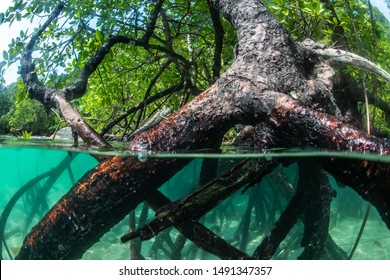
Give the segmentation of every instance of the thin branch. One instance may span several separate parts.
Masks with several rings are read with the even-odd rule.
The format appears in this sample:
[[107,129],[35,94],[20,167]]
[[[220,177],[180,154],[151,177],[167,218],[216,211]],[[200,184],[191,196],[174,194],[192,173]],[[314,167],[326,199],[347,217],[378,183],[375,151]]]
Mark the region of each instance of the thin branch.
[[100,133],[101,135],[105,134],[117,124],[131,114],[141,109],[145,106],[163,97],[183,89],[184,85],[184,81],[181,81],[180,83],[174,86],[160,92],[159,93],[152,96],[140,103],[139,103],[120,115],[104,126]]
[[164,10],[161,10],[162,21],[165,35],[166,39],[165,44],[168,49],[172,49],[172,43],[173,39],[171,33],[167,16],[166,15]]
[[130,38],[123,36],[114,36],[109,38],[104,42],[103,46],[98,49],[94,56],[89,59],[89,60],[84,66],[80,74],[78,81],[66,90],[66,96],[67,100],[72,100],[81,97],[85,93],[87,86],[88,80],[90,76],[98,67],[114,45],[119,43],[128,44],[130,43]]
[[[152,89],[157,82],[158,80],[165,71],[169,66],[172,62],[171,58],[170,60],[169,58],[161,67],[157,74],[156,74],[150,82],[144,96],[143,102],[148,99],[152,90]],[[146,107],[146,104],[141,110],[136,124],[136,128],[138,128],[142,118],[143,113]]]
[[157,74],[155,75],[149,84],[145,94],[144,101],[148,98],[149,98],[151,91],[153,87],[157,82],[158,80],[162,75],[165,71],[170,65],[172,62],[171,58],[170,60],[169,58],[161,67]]
[[177,53],[172,50],[166,48],[159,45],[151,44],[142,44],[142,42],[140,41],[136,41],[133,43],[138,46],[142,46],[147,49],[149,48],[157,50],[162,52],[168,55],[172,58],[176,58],[177,59],[183,63],[184,67],[189,68],[191,63],[185,58],[181,55]]
[[[80,74],[78,81],[68,88],[66,92],[67,94],[66,99],[70,100],[81,97],[85,93],[87,86],[88,80],[90,76],[97,68],[101,63],[105,57],[110,51],[113,46],[119,43],[126,44],[132,43],[136,46],[141,46],[146,49],[155,47],[150,45],[149,41],[153,34],[158,16],[160,12],[164,0],[159,0],[156,5],[155,9],[153,10],[150,22],[146,30],[144,35],[141,40],[130,39],[129,37],[119,35],[110,37],[104,43],[102,47],[100,47],[93,57],[90,58],[83,68]],[[181,61],[185,58],[179,56],[170,49],[169,54],[173,57],[180,58]]]
[[[134,37],[136,40],[140,40],[136,38],[138,37],[137,32],[140,31],[146,32],[146,29],[142,28],[141,26],[137,26],[137,25],[122,21],[123,20],[117,19],[116,21],[120,24],[124,26],[126,26],[130,28],[135,30],[135,33]],[[154,33],[153,34],[151,38],[152,38],[164,44],[167,42]],[[98,14],[97,16],[99,16]]]
[[214,63],[212,67],[213,75],[213,79],[214,81],[220,76],[220,72],[222,67],[221,64],[221,60],[223,45],[224,30],[221,22],[219,12],[210,1],[211,0],[207,0],[207,2],[209,9],[214,29],[215,46],[214,49]]
[[151,18],[145,33],[141,40],[144,43],[148,43],[154,32],[154,30],[156,26],[156,22],[161,10],[164,0],[158,0],[155,7],[152,12]]
[[184,68],[189,68],[190,62],[182,56],[173,51],[162,46],[150,44],[142,40],[138,40],[132,39],[128,37],[119,35],[111,37],[100,47],[93,57],[90,58],[83,68],[80,74],[78,81],[68,88],[66,90],[66,100],[72,100],[81,97],[85,92],[87,87],[88,79],[101,63],[105,57],[109,52],[113,46],[119,43],[126,44],[143,47],[145,49],[155,49],[162,52],[167,54],[171,58],[179,60],[183,63]]

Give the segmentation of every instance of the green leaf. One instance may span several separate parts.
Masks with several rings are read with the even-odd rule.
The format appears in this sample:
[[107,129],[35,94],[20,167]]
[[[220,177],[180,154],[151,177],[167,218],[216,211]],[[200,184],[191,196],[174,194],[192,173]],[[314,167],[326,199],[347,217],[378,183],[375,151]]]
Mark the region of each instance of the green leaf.
[[24,130],[22,132],[22,137],[25,139],[30,139],[32,135],[32,132],[28,132]]
[[103,43],[104,39],[103,34],[98,30],[96,30],[95,35],[96,39],[100,42]]
[[0,13],[0,25],[3,23],[5,18],[4,13]]
[[20,12],[16,12],[16,17],[17,21],[20,21],[22,17]]
[[306,7],[301,10],[306,13],[311,15],[312,13],[313,15],[313,10],[309,8]]
[[4,50],[3,53],[3,58],[4,60],[8,60],[9,56],[8,57],[8,52]]
[[277,11],[277,10],[281,10],[281,7],[274,5],[270,6],[271,9]]

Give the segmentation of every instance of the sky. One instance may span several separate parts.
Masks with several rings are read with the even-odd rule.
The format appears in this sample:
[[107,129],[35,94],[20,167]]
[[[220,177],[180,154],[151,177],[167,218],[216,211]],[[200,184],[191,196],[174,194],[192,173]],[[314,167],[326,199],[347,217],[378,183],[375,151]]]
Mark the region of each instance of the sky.
[[390,11],[387,6],[385,2],[385,0],[371,0],[372,5],[376,6],[385,16],[390,22]]
[[[3,50],[8,50],[8,44],[11,42],[12,38],[17,37],[21,29],[24,29],[26,26],[26,23],[20,22],[15,21],[11,27],[7,24],[0,25],[0,61],[2,60],[2,56]],[[18,76],[17,71],[17,65],[15,64],[7,69],[4,77],[7,84],[15,82]],[[390,11],[387,6],[384,0],[371,0],[372,5],[377,6],[387,18],[390,22]],[[0,12],[5,12],[8,7],[12,4],[12,0],[0,0]],[[27,24],[30,24],[29,21]]]
[[[4,24],[0,25],[0,61],[3,60],[2,54],[4,50],[8,51],[8,44],[11,42],[12,38],[17,37],[21,29],[24,27],[22,22],[15,21],[10,30],[9,24]],[[15,82],[18,76],[17,71],[17,65],[14,64],[6,70],[4,77],[6,81],[6,84],[11,84],[9,83]],[[5,12],[7,9],[12,4],[12,0],[0,0],[0,12]]]

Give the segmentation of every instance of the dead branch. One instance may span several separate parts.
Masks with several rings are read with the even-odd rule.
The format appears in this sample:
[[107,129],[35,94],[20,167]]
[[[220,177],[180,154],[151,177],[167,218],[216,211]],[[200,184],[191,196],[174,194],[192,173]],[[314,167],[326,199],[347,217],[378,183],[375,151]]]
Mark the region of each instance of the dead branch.
[[360,56],[350,52],[338,49],[328,48],[323,45],[317,43],[310,39],[306,39],[301,45],[307,52],[323,57],[330,62],[334,62],[363,69],[376,74],[381,77],[390,84],[390,74],[384,70],[374,63]]

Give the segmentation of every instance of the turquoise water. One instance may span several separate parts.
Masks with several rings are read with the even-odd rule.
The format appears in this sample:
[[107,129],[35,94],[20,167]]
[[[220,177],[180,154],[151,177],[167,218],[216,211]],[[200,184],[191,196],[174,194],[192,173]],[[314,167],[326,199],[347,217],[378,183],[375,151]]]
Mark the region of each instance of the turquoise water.
[[[364,159],[390,163],[390,157],[378,155],[369,155],[340,152],[297,150],[276,150],[263,153],[223,146],[222,153],[178,153],[174,154],[162,153],[135,153],[118,149],[108,151],[71,148],[71,143],[45,140],[28,140],[2,137],[0,141],[0,211],[3,212],[7,204],[19,189],[31,183],[32,187],[15,203],[7,220],[3,236],[9,249],[9,254],[3,249],[2,255],[4,259],[13,258],[17,253],[27,233],[54,204],[89,170],[98,164],[94,154],[133,156],[144,162],[153,157],[189,157],[193,159],[188,165],[162,186],[160,190],[172,200],[179,199],[193,190],[198,184],[202,164],[205,159],[217,161],[220,172],[231,167],[240,159],[251,157],[264,157],[268,159],[277,157],[290,158],[319,156]],[[261,182],[243,194],[239,191],[222,202],[215,208],[200,219],[201,223],[234,246],[251,255],[267,234],[290,199],[275,186],[280,183],[280,179],[294,189],[298,180],[296,163],[286,167],[279,166],[273,173],[266,176]],[[368,204],[350,188],[341,187],[330,175],[329,182],[338,195],[332,200],[329,233],[338,246],[348,255],[351,251],[357,237]],[[390,232],[382,221],[374,207],[372,207],[362,236],[352,259],[390,259]],[[122,222],[117,224],[83,255],[83,259],[130,259],[129,243],[121,244],[118,239],[129,230],[128,224],[129,218],[125,217]],[[180,234],[175,228],[169,228],[157,236],[142,243],[141,255],[146,259],[171,259],[173,250]],[[300,244],[303,232],[303,223],[299,221],[279,247],[273,259],[296,259],[303,251]],[[186,240],[178,258],[185,259],[217,259],[216,257],[198,248],[191,242]],[[243,241],[243,233],[240,229],[240,224],[245,215],[250,197],[261,192],[262,198],[256,202],[263,205],[254,207],[250,213],[247,242]],[[146,221],[150,221],[155,215],[142,204],[134,211],[137,220],[142,212],[147,214]]]

